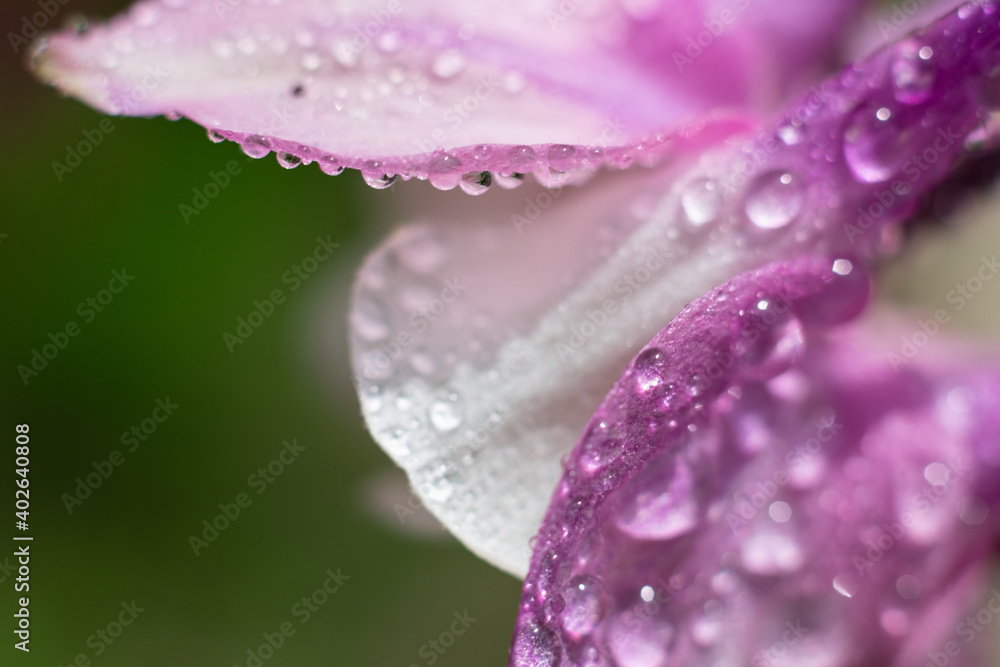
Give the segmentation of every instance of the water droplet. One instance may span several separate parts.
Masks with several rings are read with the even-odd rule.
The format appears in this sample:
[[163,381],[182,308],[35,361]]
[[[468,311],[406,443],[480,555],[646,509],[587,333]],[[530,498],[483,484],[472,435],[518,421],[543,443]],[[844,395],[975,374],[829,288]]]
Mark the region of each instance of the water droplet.
[[556,169],[565,170],[573,166],[575,162],[576,150],[572,145],[551,145],[546,153],[547,160],[550,166]]
[[252,158],[259,159],[264,157],[270,153],[270,143],[268,139],[260,135],[250,135],[245,138],[241,144],[241,148],[245,154]]
[[391,332],[384,307],[372,299],[362,298],[356,300],[355,305],[350,314],[350,319],[352,330],[365,340],[371,342],[376,342],[387,338]]
[[804,556],[798,543],[792,535],[782,532],[766,530],[759,530],[741,544],[741,561],[744,567],[748,572],[764,575],[774,575],[787,574],[797,571],[804,563]]
[[946,465],[939,462],[935,462],[926,466],[924,470],[924,477],[927,482],[934,486],[947,486],[951,480],[951,469]]
[[913,153],[916,133],[924,131],[917,119],[920,113],[915,107],[909,115],[872,101],[860,104],[851,114],[847,123],[843,141],[843,149],[846,162],[856,179],[864,183],[876,183],[888,180],[898,172]]
[[989,505],[980,498],[973,496],[967,496],[962,498],[959,504],[959,517],[964,524],[971,525],[980,525],[988,518],[989,512]]
[[318,163],[321,170],[328,175],[335,176],[343,173],[345,168],[334,155],[325,155],[319,158]]
[[207,132],[208,139],[214,143],[219,143],[224,142],[226,138],[219,132],[213,129],[209,129]]
[[300,60],[300,65],[304,70],[312,72],[319,69],[322,64],[322,59],[319,53],[313,52],[305,53]]
[[580,462],[586,472],[593,474],[604,468],[619,458],[622,453],[622,444],[616,431],[606,422],[602,421],[590,428],[587,432],[581,444]]
[[537,155],[535,151],[531,146],[514,146],[507,154],[508,164],[512,167],[521,167],[535,163],[537,159]]
[[797,126],[789,124],[781,127],[777,133],[782,142],[789,146],[798,145],[803,139],[803,133]]
[[450,190],[457,186],[461,181],[462,175],[460,170],[462,166],[462,162],[457,157],[444,153],[437,153],[431,159],[427,166],[428,174],[428,179],[432,186],[440,190]]
[[461,189],[467,194],[472,195],[480,195],[486,192],[490,187],[492,183],[492,177],[490,171],[483,171],[481,172],[469,172],[463,175],[460,184]]
[[562,624],[565,630],[577,639],[590,634],[598,624],[606,611],[607,599],[598,579],[585,575],[581,575],[571,580],[563,595],[566,605],[562,615]]
[[772,520],[778,523],[786,523],[791,517],[792,511],[791,507],[787,502],[781,501],[775,501],[769,507],[768,514]]
[[523,184],[524,180],[523,174],[515,173],[507,175],[500,173],[493,173],[493,179],[500,188],[507,189],[514,189]]
[[846,598],[851,598],[857,591],[859,583],[856,576],[851,574],[839,574],[832,581],[832,585],[835,591]]
[[665,459],[662,463],[649,463],[630,485],[631,498],[621,507],[615,518],[615,523],[622,532],[634,538],[644,540],[664,540],[676,538],[693,530],[699,518],[699,509],[695,496],[696,492],[693,473],[685,462]]
[[402,49],[402,42],[401,33],[397,30],[386,30],[377,37],[375,41],[377,48],[383,52],[388,53],[393,53]]
[[535,667],[558,667],[561,660],[561,643],[555,633],[547,628],[539,620],[527,622],[516,635],[511,652],[515,663]]
[[709,647],[718,642],[721,636],[723,628],[722,620],[717,616],[710,615],[700,616],[692,625],[691,630],[692,639],[700,646],[705,647]]
[[278,162],[283,168],[290,169],[297,167],[302,163],[302,159],[298,156],[287,152],[277,152],[276,157]]
[[421,487],[421,493],[429,500],[435,502],[442,503],[448,500],[454,494],[456,476],[453,470],[445,465],[440,465],[429,475],[429,479],[427,483]]
[[462,410],[457,395],[452,394],[446,398],[437,400],[433,403],[429,412],[430,420],[433,426],[440,431],[445,432],[453,430],[459,426],[462,422]]
[[[667,663],[675,636],[674,628],[667,624],[658,622],[640,609],[629,609],[617,616],[609,629],[608,641],[617,667],[659,667]],[[642,623],[635,623],[637,619],[647,619]]]
[[434,60],[431,68],[433,73],[440,78],[445,79],[453,77],[460,73],[465,68],[465,59],[460,53],[454,52],[446,52],[438,55]]
[[363,171],[362,174],[364,181],[370,186],[375,189],[385,189],[391,186],[396,180],[396,175],[389,175],[382,172],[374,171]]
[[409,362],[412,368],[420,375],[429,376],[435,372],[436,368],[436,364],[432,356],[425,352],[415,352],[409,357]]
[[936,76],[936,65],[932,62],[933,50],[930,46],[922,46],[915,40],[908,40],[897,47],[897,53],[891,65],[891,70],[894,93],[896,100],[905,104],[919,104],[928,100],[933,92]]
[[362,54],[362,50],[355,45],[350,37],[345,36],[336,41],[330,48],[334,58],[339,64],[348,69],[355,67],[358,63]]
[[716,182],[708,179],[700,179],[687,185],[681,193],[681,205],[688,220],[693,226],[698,227],[717,219],[723,204],[721,193]]
[[745,204],[746,214],[752,223],[761,229],[778,229],[786,226],[796,219],[802,210],[805,199],[805,192],[800,180],[789,173],[780,171],[773,171],[761,175],[750,185]]

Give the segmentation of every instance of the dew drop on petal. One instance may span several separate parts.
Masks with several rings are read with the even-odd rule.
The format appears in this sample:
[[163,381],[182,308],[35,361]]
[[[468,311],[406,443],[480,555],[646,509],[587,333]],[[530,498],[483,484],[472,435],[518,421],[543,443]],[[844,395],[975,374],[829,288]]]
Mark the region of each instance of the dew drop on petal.
[[696,227],[700,227],[717,219],[721,210],[723,202],[721,193],[716,182],[708,179],[699,179],[686,186],[681,193],[681,205],[690,224]]
[[436,400],[431,406],[429,414],[430,420],[433,426],[440,431],[445,432],[453,430],[459,426],[462,422],[462,410],[456,395],[452,394],[449,398]]
[[560,664],[562,653],[559,640],[556,635],[541,622],[535,621],[519,631],[511,651],[515,664],[528,665],[535,667],[556,667]]
[[936,65],[933,61],[933,49],[928,46],[922,46],[914,40],[909,40],[897,46],[897,53],[891,65],[892,80],[895,98],[900,102],[906,104],[917,104],[925,102],[931,97],[934,87],[936,76]]
[[581,575],[571,580],[563,596],[566,605],[562,613],[562,623],[565,630],[577,639],[593,632],[605,612],[606,600],[604,592],[599,581],[591,576]]
[[523,184],[524,180],[523,174],[515,173],[507,175],[499,173],[493,174],[493,179],[500,188],[507,189],[514,189]]
[[918,123],[905,124],[901,114],[886,106],[869,101],[858,106],[849,116],[843,138],[843,151],[847,165],[856,179],[864,183],[876,183],[885,181],[897,174],[912,154],[913,133],[920,130]]
[[857,578],[853,575],[849,574],[842,574],[837,576],[832,580],[832,585],[835,591],[846,598],[851,598],[857,592],[858,586]]
[[362,176],[365,182],[371,187],[375,189],[385,189],[389,187],[397,180],[395,175],[389,175],[381,172],[373,171],[363,171]]
[[647,618],[640,610],[629,610],[617,616],[610,629],[610,640],[612,654],[618,667],[658,667],[666,664],[674,637],[674,629],[670,625],[650,619],[640,625],[636,623],[635,618]]
[[465,58],[459,53],[446,52],[438,55],[434,60],[431,67],[433,73],[440,78],[445,79],[453,77],[460,73],[465,68]]
[[768,514],[772,520],[778,523],[785,523],[790,519],[792,512],[791,506],[787,502],[781,501],[775,501],[769,507]]
[[778,229],[786,226],[795,220],[802,210],[805,199],[805,192],[800,179],[790,173],[781,171],[773,171],[761,175],[750,185],[745,204],[746,215],[752,223],[762,229]]
[[616,524],[621,531],[634,538],[642,540],[668,540],[684,535],[696,527],[699,517],[699,508],[695,498],[696,491],[694,477],[689,465],[681,461],[670,461],[660,465],[648,465],[632,482],[632,496],[621,508],[615,518]]
[[217,131],[213,129],[209,129],[207,132],[208,139],[214,143],[220,143],[225,141],[225,137]]
[[804,555],[798,543],[792,535],[772,531],[758,530],[741,544],[741,562],[747,571],[755,574],[768,575],[788,574],[797,571],[804,563]]
[[335,156],[325,155],[318,159],[319,166],[323,173],[333,176],[341,174],[346,169]]
[[488,170],[481,172],[469,172],[463,175],[459,184],[464,193],[471,195],[480,195],[486,192],[490,187],[492,183],[492,175]]
[[262,158],[269,154],[271,149],[269,140],[261,135],[248,135],[240,145],[244,153],[249,157],[257,159]]
[[302,163],[302,159],[298,156],[290,153],[282,152],[278,152],[276,155],[278,161],[281,166],[287,169],[291,169],[297,167]]

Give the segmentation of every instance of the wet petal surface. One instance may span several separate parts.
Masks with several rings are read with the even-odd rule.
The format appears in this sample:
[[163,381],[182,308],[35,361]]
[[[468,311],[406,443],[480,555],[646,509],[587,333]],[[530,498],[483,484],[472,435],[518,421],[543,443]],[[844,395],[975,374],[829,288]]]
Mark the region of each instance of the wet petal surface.
[[744,116],[771,107],[833,50],[840,27],[853,17],[860,2],[801,3],[799,21],[792,23],[776,2],[758,2],[721,15],[710,3],[515,2],[498,11],[493,5],[464,2],[349,2],[325,0],[146,0],[107,24],[93,25],[82,36],[67,31],[38,42],[32,63],[42,79],[110,114],[185,116],[206,127],[213,141],[234,140],[253,158],[275,153],[285,168],[315,162],[328,174],[348,168],[360,169],[373,187],[386,187],[394,176],[427,178],[436,188],[451,189],[480,173],[589,172],[604,164],[619,167],[661,160],[675,131],[692,123],[727,118],[710,112],[730,106]]
[[1000,373],[995,369],[934,369],[914,363],[898,367],[855,328],[829,329],[853,318],[864,305],[869,285],[860,268],[841,258],[785,261],[742,276],[695,301],[638,354],[593,417],[569,459],[538,537],[512,651],[511,665],[641,665],[724,664],[913,665],[954,638],[955,623],[984,590],[984,566],[999,527],[997,469],[986,460],[1000,445],[993,423],[1000,403]]
[[991,5],[952,15],[923,35],[913,36],[828,80],[758,133],[706,149],[700,134],[676,143],[677,160],[649,172],[609,175],[584,189],[521,190],[495,199],[476,214],[424,221],[398,232],[368,259],[354,291],[352,351],[365,417],[375,438],[406,471],[430,510],[475,552],[510,572],[525,574],[529,539],[537,530],[564,457],[627,362],[690,301],[740,273],[776,259],[814,252],[846,253],[866,261],[896,250],[900,226],[958,161],[984,144],[976,138],[992,132],[996,82],[989,76],[1000,53],[988,50],[1000,31]]

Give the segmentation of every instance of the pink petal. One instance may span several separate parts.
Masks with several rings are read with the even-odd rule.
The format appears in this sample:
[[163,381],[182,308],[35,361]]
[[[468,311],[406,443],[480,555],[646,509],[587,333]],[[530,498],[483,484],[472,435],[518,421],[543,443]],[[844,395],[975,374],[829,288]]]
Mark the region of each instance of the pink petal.
[[[980,8],[964,18],[954,15],[922,36],[913,37],[830,79],[754,137],[702,151],[701,136],[675,142],[677,160],[654,171],[609,175],[586,189],[489,193],[490,203],[470,212],[421,221],[395,234],[367,260],[355,288],[352,321],[352,363],[360,382],[362,409],[373,436],[405,471],[430,510],[472,550],[506,570],[522,576],[527,568],[528,540],[537,530],[564,457],[627,361],[688,302],[738,274],[779,258],[814,252],[846,252],[872,259],[895,249],[903,222],[967,151],[964,144],[992,128],[987,93],[992,88],[990,47],[996,16]],[[899,78],[899,63],[927,76]],[[919,57],[924,45],[933,51],[928,61]]]
[[524,594],[510,664],[533,667],[564,664],[658,667],[670,664],[916,665],[953,638],[960,614],[979,596],[1000,518],[994,454],[1000,449],[994,426],[1000,403],[1000,373],[995,369],[934,370],[915,362],[901,373],[856,328],[828,331],[860,312],[868,294],[867,276],[849,261],[811,258],[777,263],[742,276],[696,300],[638,354],[592,418],[568,461],[539,534]]
[[[391,175],[425,178],[447,190],[465,181],[475,191],[487,171],[503,174],[536,172],[548,183],[554,171],[588,172],[605,163],[618,167],[659,160],[677,128],[715,122],[734,129],[715,109],[731,104],[741,112],[771,108],[787,88],[788,79],[808,71],[832,49],[838,30],[859,2],[807,2],[809,21],[791,24],[772,1],[756,3],[726,26],[708,2],[619,3],[595,0],[582,7],[566,1],[549,7],[525,0],[498,11],[493,5],[465,1],[348,3],[328,0],[146,0],[107,24],[94,26],[81,36],[65,31],[39,43],[33,62],[42,79],[110,114],[185,116],[205,126],[214,141],[234,140],[255,158],[274,151],[286,168],[315,161],[328,173],[357,167],[376,188],[389,184]],[[703,32],[711,40],[689,66],[678,67],[672,58]],[[795,58],[773,45],[794,45]]]

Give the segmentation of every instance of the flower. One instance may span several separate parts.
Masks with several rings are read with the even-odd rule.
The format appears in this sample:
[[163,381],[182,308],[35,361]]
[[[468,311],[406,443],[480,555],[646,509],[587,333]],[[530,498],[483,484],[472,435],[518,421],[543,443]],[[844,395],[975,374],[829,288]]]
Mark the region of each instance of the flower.
[[[527,576],[511,657],[517,665],[814,664],[900,664],[954,657],[971,626],[948,626],[975,598],[995,534],[998,376],[974,354],[956,352],[939,336],[943,317],[921,321],[922,349],[885,350],[894,325],[858,319],[868,300],[869,267],[899,247],[901,225],[967,154],[994,147],[997,70],[1000,63],[1000,10],[992,0],[965,4],[915,35],[907,33],[918,3],[897,7],[877,26],[895,41],[809,88],[862,3],[806,1],[520,3],[497,15],[492,7],[453,2],[345,6],[329,1],[160,0],[143,2],[109,24],[41,40],[31,56],[40,76],[106,112],[191,118],[205,126],[214,141],[237,140],[252,158],[274,152],[285,168],[315,162],[329,174],[356,167],[375,188],[412,177],[482,195],[492,183],[514,188],[529,171],[546,189],[531,189],[517,209],[432,218],[401,229],[370,257],[357,280],[351,326],[362,407],[375,439],[403,466],[428,506],[472,549],[508,571]],[[572,194],[600,166],[650,168],[600,178]],[[1000,270],[993,258],[983,257],[981,281]]]

